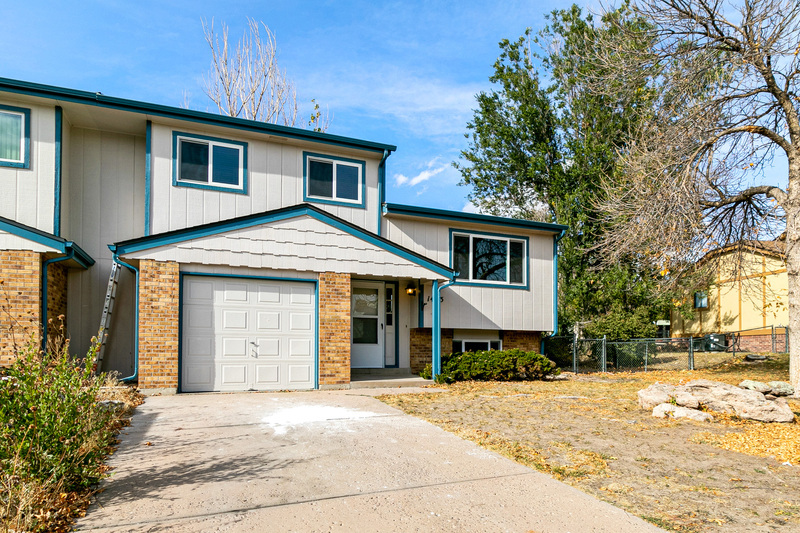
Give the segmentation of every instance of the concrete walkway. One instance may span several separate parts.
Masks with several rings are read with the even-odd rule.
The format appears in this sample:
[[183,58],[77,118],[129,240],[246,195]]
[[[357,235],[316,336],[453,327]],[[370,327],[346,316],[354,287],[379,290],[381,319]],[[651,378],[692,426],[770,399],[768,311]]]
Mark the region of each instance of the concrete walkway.
[[191,394],[150,398],[138,408],[131,427],[125,429],[120,447],[110,462],[117,469],[77,528],[82,531],[193,532],[225,531],[314,532],[573,532],[653,532],[662,531],[627,513],[557,481],[458,438],[430,424],[404,414],[372,398],[380,389],[301,393]]

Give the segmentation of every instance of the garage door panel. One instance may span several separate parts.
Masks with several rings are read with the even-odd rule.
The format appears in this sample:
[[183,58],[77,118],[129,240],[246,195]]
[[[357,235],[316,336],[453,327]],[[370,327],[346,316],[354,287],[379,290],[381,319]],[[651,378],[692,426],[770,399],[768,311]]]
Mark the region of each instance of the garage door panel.
[[222,311],[222,326],[223,330],[246,330],[248,325],[248,311],[245,309],[240,310],[226,309]]
[[257,386],[266,386],[276,388],[280,385],[280,365],[276,364],[271,364],[267,365],[263,364],[256,365],[255,381]]
[[230,391],[243,390],[306,389],[314,387],[316,371],[315,353],[316,301],[314,285],[306,282],[245,279],[241,281],[214,277],[195,278],[189,275],[184,276],[182,364],[182,391]]
[[280,312],[274,311],[270,311],[268,312],[257,312],[257,326],[259,330],[280,330]]

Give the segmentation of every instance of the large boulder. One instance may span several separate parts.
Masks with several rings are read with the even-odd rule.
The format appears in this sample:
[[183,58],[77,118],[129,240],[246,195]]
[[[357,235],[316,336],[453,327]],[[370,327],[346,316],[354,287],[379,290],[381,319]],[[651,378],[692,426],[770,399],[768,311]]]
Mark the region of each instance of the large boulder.
[[710,414],[694,409],[675,405],[668,403],[663,403],[654,407],[652,416],[660,418],[686,418],[701,422],[712,422],[713,418]]
[[698,400],[700,404],[713,411],[724,413],[735,414],[742,418],[756,420],[764,422],[790,422],[794,420],[794,416],[791,410],[785,402],[776,402],[768,401],[760,392],[740,388],[732,385],[702,379],[691,381],[682,387]]
[[739,387],[744,389],[753,390],[763,394],[767,394],[772,390],[771,386],[765,383],[757,381],[749,380],[743,380],[739,385]]
[[783,396],[790,396],[794,394],[795,390],[792,385],[786,382],[780,381],[772,381],[767,384],[770,387],[772,395],[780,397]]
[[639,404],[642,409],[651,409],[660,404],[666,403],[670,403],[675,396],[676,388],[675,386],[661,383],[655,383],[644,389],[637,392],[638,396]]

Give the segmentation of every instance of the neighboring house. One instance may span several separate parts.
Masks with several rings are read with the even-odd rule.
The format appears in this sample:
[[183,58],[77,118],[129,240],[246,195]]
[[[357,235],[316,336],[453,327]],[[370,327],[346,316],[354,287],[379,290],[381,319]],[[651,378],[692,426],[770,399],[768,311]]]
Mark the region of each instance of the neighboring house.
[[759,333],[758,329],[771,332],[771,326],[788,325],[788,281],[785,262],[785,240],[769,241],[749,241],[710,252],[702,261],[713,269],[714,283],[706,290],[695,293],[693,301],[694,319],[684,320],[676,309],[672,312],[671,325],[673,337],[702,336],[711,333],[724,333],[748,330],[753,334]]
[[498,347],[539,350],[542,334],[556,329],[556,244],[565,226],[385,203],[386,161],[395,146],[293,128],[0,78],[0,299],[1,355],[7,363],[12,352],[10,330],[36,329],[49,319],[64,314],[74,353],[86,352],[100,325],[112,262],[122,266],[102,369],[114,370],[148,390],[181,391],[304,389],[348,386],[353,368],[397,368],[418,371],[448,351]]

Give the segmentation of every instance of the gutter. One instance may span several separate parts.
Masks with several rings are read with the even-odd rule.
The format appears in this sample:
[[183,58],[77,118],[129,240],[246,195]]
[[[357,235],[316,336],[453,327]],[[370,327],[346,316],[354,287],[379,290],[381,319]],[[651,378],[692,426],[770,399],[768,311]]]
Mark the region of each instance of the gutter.
[[544,356],[544,345],[546,340],[554,337],[559,333],[558,318],[558,243],[564,236],[567,230],[562,230],[558,235],[554,235],[553,252],[553,310],[554,328],[551,334],[541,339],[540,352]]
[[113,261],[118,264],[125,267],[135,274],[135,302],[134,335],[134,370],[131,376],[120,378],[120,381],[127,383],[138,380],[139,346],[139,272],[138,268],[121,260],[117,254],[115,245],[109,245],[113,255]]

